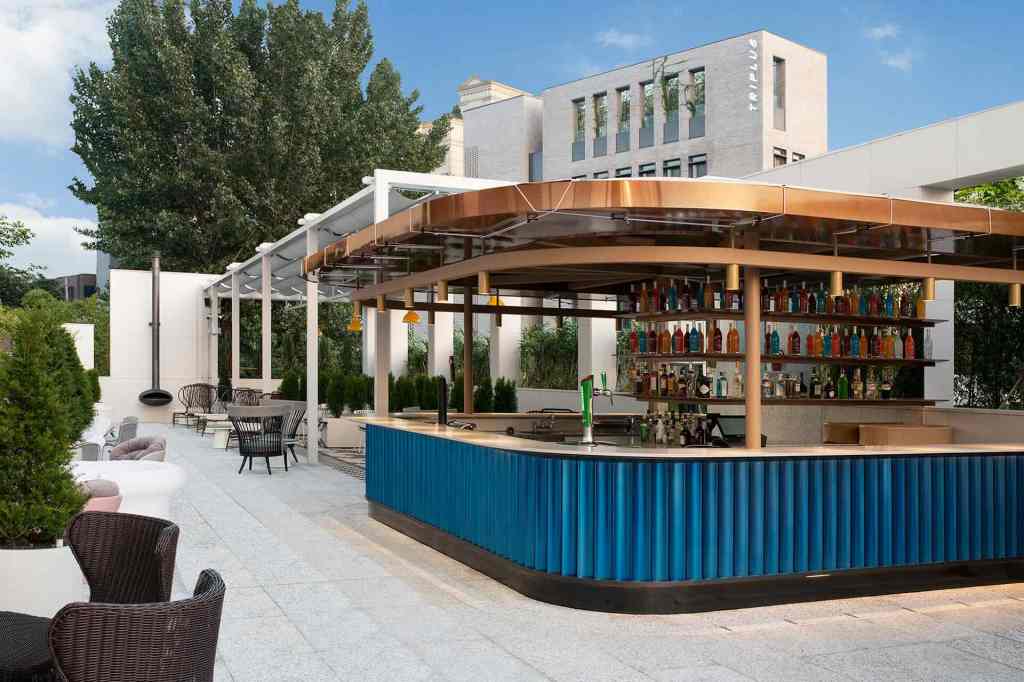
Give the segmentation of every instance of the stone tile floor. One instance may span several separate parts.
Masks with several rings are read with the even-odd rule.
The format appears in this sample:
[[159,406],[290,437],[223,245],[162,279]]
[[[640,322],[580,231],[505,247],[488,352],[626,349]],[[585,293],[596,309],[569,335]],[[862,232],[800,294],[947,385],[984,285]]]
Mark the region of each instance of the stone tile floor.
[[220,570],[228,586],[219,645],[217,680],[235,682],[350,680],[823,680],[1024,679],[1024,585],[1009,585],[672,616],[624,616],[572,610],[532,601],[476,572],[367,518],[362,481],[328,466],[299,464],[286,474],[278,461],[271,477],[258,467],[239,476],[237,451],[221,451],[188,429],[146,424],[142,433],[167,435],[170,460],[186,468],[190,480],[172,510],[182,530],[178,553],[176,595],[189,593],[202,567]]

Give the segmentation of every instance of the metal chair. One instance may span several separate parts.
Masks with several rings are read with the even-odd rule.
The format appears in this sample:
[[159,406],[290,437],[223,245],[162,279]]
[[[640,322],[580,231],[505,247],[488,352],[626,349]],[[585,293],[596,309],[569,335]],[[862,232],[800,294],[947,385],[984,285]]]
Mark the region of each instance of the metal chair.
[[185,410],[172,412],[172,426],[177,425],[180,419],[187,425],[191,424],[196,417],[197,409],[197,403],[201,393],[201,390],[204,384],[195,383],[182,386],[178,392],[178,400]]
[[270,457],[283,456],[286,472],[288,468],[288,462],[284,447],[284,421],[292,409],[286,406],[242,406],[237,405],[229,407],[228,414],[238,441],[239,451],[243,459],[238,473],[241,474],[247,460],[251,471],[253,458],[265,458],[268,474],[272,474],[270,463]]
[[150,682],[176,682],[182,680],[193,682],[208,682],[213,680],[216,649],[226,587],[219,574],[207,568],[199,576],[192,598],[171,602],[128,605],[80,603],[69,604],[60,610],[50,623],[48,637],[54,666],[62,680],[69,682],[104,682],[110,680],[146,680]]
[[302,424],[307,405],[304,401],[298,401],[280,400],[264,398],[261,405],[285,407],[289,409],[282,426],[284,437],[283,444],[290,452],[294,461],[298,462],[294,447],[298,443],[297,434],[299,428]]

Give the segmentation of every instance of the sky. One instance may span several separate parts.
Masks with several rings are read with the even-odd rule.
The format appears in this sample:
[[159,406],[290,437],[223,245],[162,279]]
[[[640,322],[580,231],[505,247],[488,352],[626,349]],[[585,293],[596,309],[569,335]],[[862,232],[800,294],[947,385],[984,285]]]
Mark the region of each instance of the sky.
[[[409,0],[367,0],[375,39],[374,61],[387,56],[400,71],[406,90],[418,89],[427,119],[448,111],[457,100],[456,87],[470,75],[499,80],[533,92],[603,70],[763,28],[828,54],[829,63],[829,145],[835,149],[1024,98],[1024,60],[1019,41],[1024,31],[1024,2],[940,3],[717,2],[713,4],[649,1],[564,0],[560,2],[489,0],[414,3]],[[15,265],[42,264],[50,276],[95,271],[95,253],[83,251],[74,227],[95,227],[95,209],[74,199],[67,187],[76,176],[88,181],[88,173],[70,149],[73,142],[68,99],[74,66],[110,61],[104,22],[116,3],[112,0],[0,0],[0,214],[22,221],[37,234],[32,244],[14,254]],[[331,12],[334,0],[301,0],[303,8]]]

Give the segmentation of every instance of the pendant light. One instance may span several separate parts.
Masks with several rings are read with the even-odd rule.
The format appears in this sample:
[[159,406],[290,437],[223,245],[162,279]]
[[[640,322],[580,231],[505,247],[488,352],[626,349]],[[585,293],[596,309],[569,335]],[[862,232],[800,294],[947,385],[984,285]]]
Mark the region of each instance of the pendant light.
[[362,305],[360,301],[353,301],[353,307],[352,316],[350,321],[346,328],[347,331],[354,333],[362,331],[362,322],[361,309]]
[[[935,281],[934,277],[925,277],[922,281],[922,291],[921,298],[925,301],[935,301]],[[929,237],[927,244],[927,262],[931,265],[931,241]]]
[[843,289],[843,273],[840,271],[832,271],[830,274],[830,296],[834,298],[842,296],[844,292]]
[[411,288],[406,288],[404,294],[404,306],[408,309],[403,317],[402,322],[408,324],[418,324],[421,320],[419,314],[413,309],[414,301],[414,290]]
[[437,301],[442,302],[447,302],[449,297],[448,296],[448,284],[447,280],[439,280],[436,286],[436,297]]
[[[740,288],[739,264],[735,263],[726,264],[725,273],[725,290],[730,291],[738,291]],[[735,230],[730,230],[730,248],[735,249]]]
[[[1009,286],[1009,297],[1008,304],[1010,307],[1021,308],[1021,293],[1022,285],[1019,283],[1011,283]],[[1014,242],[1012,254],[1012,268],[1015,272],[1017,268],[1017,259],[1016,238]]]
[[478,293],[482,295],[486,295],[490,294],[490,286],[489,273],[485,271],[480,271],[478,274]]

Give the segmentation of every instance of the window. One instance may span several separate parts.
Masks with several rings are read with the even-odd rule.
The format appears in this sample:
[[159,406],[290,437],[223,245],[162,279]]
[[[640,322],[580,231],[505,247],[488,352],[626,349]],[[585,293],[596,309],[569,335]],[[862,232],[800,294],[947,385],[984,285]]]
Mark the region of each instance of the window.
[[606,179],[610,176],[608,171],[598,171],[593,174],[593,179]]
[[690,178],[698,178],[707,175],[707,154],[697,154],[689,157],[688,162],[688,174]]
[[644,164],[640,164],[638,170],[638,177],[656,177],[656,163],[646,163]]
[[574,134],[573,138],[574,142],[583,142],[585,135],[585,102],[583,99],[573,100],[573,116]]
[[803,160],[807,157],[804,154],[793,152],[791,158],[793,163],[795,163]]
[[572,176],[571,180],[582,180],[587,178],[587,176],[585,175],[575,175],[577,176]]
[[787,152],[784,148],[774,147],[773,150],[773,167],[777,168],[787,164]]
[[632,176],[632,167],[617,168],[615,172],[615,177],[620,178],[627,178]]
[[654,112],[654,83],[649,81],[641,84],[643,96],[643,106],[641,128],[653,128]]
[[690,82],[687,87],[685,102],[690,115],[689,124],[689,139],[699,138],[705,136],[706,90],[706,77],[704,68],[699,68],[690,71]]
[[594,130],[595,138],[605,138],[607,134],[608,113],[607,106],[607,93],[601,93],[594,96],[593,100],[594,114]]
[[665,76],[663,84],[663,103],[665,110],[667,116],[678,112],[679,106],[679,77],[677,73]]
[[663,176],[668,177],[681,177],[681,159],[670,159],[663,162]]
[[774,128],[780,130],[786,130],[785,99],[786,64],[784,59],[773,57],[773,98],[774,108],[773,120]]
[[618,102],[618,132],[621,133],[625,132],[628,133],[630,129],[630,117],[631,93],[629,88],[625,87],[617,90]]

